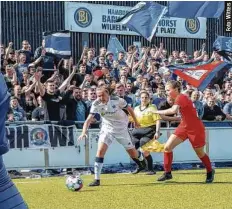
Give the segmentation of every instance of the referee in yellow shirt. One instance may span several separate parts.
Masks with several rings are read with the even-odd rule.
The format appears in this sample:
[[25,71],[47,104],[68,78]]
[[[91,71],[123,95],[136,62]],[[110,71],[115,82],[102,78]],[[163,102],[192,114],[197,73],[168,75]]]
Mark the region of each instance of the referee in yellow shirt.
[[[136,149],[138,149],[153,139],[158,139],[160,136],[160,122],[161,118],[159,114],[154,114],[153,112],[157,110],[156,106],[152,104],[150,104],[150,96],[148,92],[144,91],[142,91],[140,95],[141,105],[135,107],[134,112],[138,122],[139,123],[141,127],[139,128],[135,128],[132,132],[132,141],[135,146]],[[144,151],[144,155],[147,161],[148,172],[146,174],[151,175],[155,174],[155,172],[153,169],[153,161],[152,157],[148,151]],[[138,168],[133,172],[131,173],[135,174],[138,173],[142,170]]]

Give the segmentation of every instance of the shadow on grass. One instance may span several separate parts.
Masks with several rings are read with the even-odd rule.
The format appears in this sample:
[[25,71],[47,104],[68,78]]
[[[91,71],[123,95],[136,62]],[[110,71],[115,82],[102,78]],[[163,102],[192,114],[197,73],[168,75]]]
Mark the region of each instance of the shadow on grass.
[[[95,192],[99,190],[95,190],[91,189],[92,190],[84,190],[78,191],[81,193],[91,192]],[[77,193],[78,193],[79,192],[77,192]]]
[[222,184],[223,186],[223,184],[228,185],[226,184],[230,185],[231,184],[232,186],[232,182],[216,182],[209,184],[208,184],[204,182],[189,182],[173,181],[168,181],[164,182],[154,182],[142,184],[137,183],[136,185],[136,183],[128,184],[108,184],[104,185],[104,184],[100,186],[106,187],[117,186],[132,186],[141,187],[146,186],[159,185],[163,186],[174,185],[212,185],[216,184],[218,185]]

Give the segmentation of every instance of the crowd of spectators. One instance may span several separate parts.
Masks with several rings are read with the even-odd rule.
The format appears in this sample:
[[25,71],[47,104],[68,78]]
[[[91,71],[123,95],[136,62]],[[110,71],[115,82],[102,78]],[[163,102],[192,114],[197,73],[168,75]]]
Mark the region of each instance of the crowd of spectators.
[[[165,109],[171,107],[173,103],[172,99],[167,97],[165,93],[165,83],[170,79],[175,79],[182,83],[182,91],[190,97],[196,107],[199,116],[202,120],[213,121],[232,120],[232,70],[231,68],[220,83],[211,85],[203,92],[199,91],[191,85],[180,78],[173,75],[168,66],[172,64],[179,64],[194,63],[202,64],[211,60],[219,60],[223,59],[215,52],[210,56],[204,49],[204,44],[201,50],[194,51],[192,56],[183,51],[168,51],[162,43],[157,47],[155,46],[138,48],[134,46],[129,46],[126,52],[121,51],[115,54],[102,47],[98,53],[94,48],[84,48],[81,57],[76,61],[79,65],[74,65],[73,59],[60,59],[54,55],[46,52],[44,43],[33,52],[28,41],[24,39],[21,49],[15,50],[12,41],[5,47],[1,44],[1,71],[4,77],[11,95],[9,111],[6,120],[11,122],[18,121],[40,121],[44,120],[57,121],[67,120],[72,121],[84,121],[88,114],[92,103],[96,98],[96,87],[102,85],[106,85],[111,89],[113,94],[125,99],[130,106],[134,107],[140,104],[140,92],[145,91],[149,92],[151,103],[156,105],[158,109]],[[100,120],[100,116],[96,116],[93,122]]]

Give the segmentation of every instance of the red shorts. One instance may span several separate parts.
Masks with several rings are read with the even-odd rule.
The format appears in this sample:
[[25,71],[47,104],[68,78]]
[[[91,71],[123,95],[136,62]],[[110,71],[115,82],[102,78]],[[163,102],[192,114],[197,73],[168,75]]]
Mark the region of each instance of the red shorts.
[[204,127],[200,126],[198,127],[194,127],[194,129],[192,130],[188,130],[184,127],[181,125],[179,125],[176,129],[174,133],[177,137],[184,141],[187,139],[189,139],[190,143],[191,143],[193,148],[199,148],[204,146],[206,142],[205,141],[205,131]]

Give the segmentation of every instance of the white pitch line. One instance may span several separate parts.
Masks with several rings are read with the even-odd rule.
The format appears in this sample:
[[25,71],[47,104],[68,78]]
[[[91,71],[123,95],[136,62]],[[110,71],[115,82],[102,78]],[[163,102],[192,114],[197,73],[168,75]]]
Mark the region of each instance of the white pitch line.
[[32,181],[28,182],[13,182],[16,184],[32,184],[41,183],[43,181]]
[[[32,181],[34,180],[30,181],[25,181],[13,182],[16,184],[28,184],[33,183],[31,184],[36,183],[40,183],[44,182],[53,181],[56,179],[52,178],[54,179],[48,179],[47,177],[46,181],[44,178],[41,178],[41,181]],[[133,176],[118,177],[103,177],[100,179],[124,179],[129,177],[130,178],[135,178],[139,176],[148,176],[146,175],[131,175]],[[125,174],[131,174],[129,173],[122,173]],[[93,175],[87,175],[90,176],[95,176]]]

